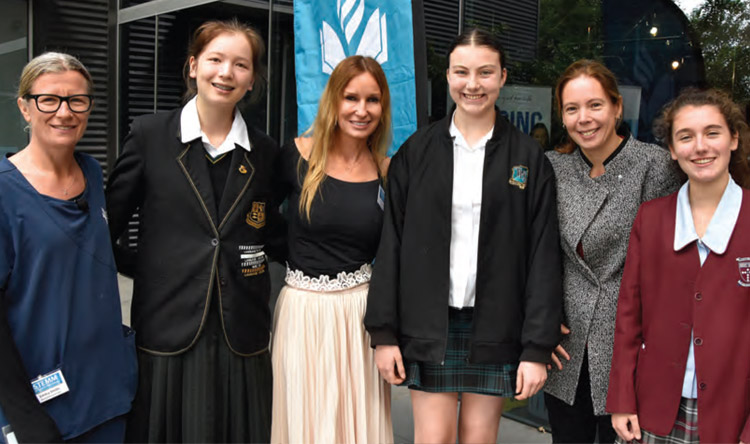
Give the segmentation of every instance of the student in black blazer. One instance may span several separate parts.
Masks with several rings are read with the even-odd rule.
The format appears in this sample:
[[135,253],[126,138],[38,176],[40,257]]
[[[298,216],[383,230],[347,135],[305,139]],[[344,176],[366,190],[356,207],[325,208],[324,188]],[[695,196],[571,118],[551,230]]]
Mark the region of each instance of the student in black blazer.
[[107,212],[113,241],[122,236],[133,213],[139,211],[139,239],[137,253],[116,245],[116,256],[119,270],[134,277],[132,316],[139,350],[140,381],[125,439],[136,442],[266,442],[270,439],[271,369],[268,349],[270,324],[269,299],[270,285],[266,255],[281,231],[271,178],[277,149],[273,141],[264,134],[246,125],[236,105],[255,84],[264,48],[259,34],[242,23],[211,21],[196,30],[186,66],[186,80],[192,99],[181,109],[136,118],[109,179]]

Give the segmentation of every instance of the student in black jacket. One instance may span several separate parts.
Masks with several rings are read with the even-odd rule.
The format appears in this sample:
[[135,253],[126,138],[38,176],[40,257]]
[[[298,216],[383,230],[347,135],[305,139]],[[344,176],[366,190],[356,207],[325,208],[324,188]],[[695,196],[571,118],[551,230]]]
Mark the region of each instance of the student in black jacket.
[[116,247],[119,269],[134,276],[132,319],[136,334],[140,372],[139,387],[128,424],[126,440],[140,442],[269,442],[272,378],[269,352],[270,310],[268,305],[270,284],[266,258],[275,238],[277,209],[271,179],[278,150],[271,138],[246,124],[236,105],[255,84],[263,54],[263,43],[258,33],[242,23],[207,21],[196,31],[186,69],[186,79],[193,98],[181,109],[136,118],[110,177],[107,192],[109,221],[113,239],[122,235],[133,212],[139,209],[139,241],[136,257]]
[[[561,269],[553,169],[536,142],[510,125],[493,106],[506,79],[504,53],[494,37],[477,29],[457,36],[449,51],[448,85],[456,107],[448,117],[416,132],[394,156],[389,170],[383,229],[370,290],[365,325],[371,335],[379,371],[388,382],[408,384],[412,395],[416,442],[455,442],[457,430],[460,442],[495,442],[504,397],[528,398],[543,386],[551,350],[558,344],[561,315]],[[458,393],[462,393],[461,412],[457,417]]]

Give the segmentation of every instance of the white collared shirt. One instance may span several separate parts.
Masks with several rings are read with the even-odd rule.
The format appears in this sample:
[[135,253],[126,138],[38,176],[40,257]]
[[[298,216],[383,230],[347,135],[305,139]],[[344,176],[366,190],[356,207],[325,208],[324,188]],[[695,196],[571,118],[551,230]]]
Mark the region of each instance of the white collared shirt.
[[200,138],[207,153],[214,159],[233,150],[237,144],[238,145],[248,151],[251,151],[251,146],[248,135],[246,124],[238,109],[235,108],[234,119],[231,128],[224,141],[217,147],[213,146],[201,128],[197,107],[197,96],[191,99],[182,109],[180,119],[180,123],[181,139],[182,143],[187,143],[196,139]]
[[454,123],[455,112],[449,130],[453,140],[453,157],[454,161],[451,221],[450,268],[450,306],[456,308],[473,307],[475,302],[479,227],[482,197],[482,183],[486,143],[491,138],[494,127],[471,148]]
[[[723,254],[726,250],[738,218],[742,200],[742,190],[730,177],[728,183],[703,237],[699,238],[695,229],[688,193],[689,182],[685,183],[680,189],[678,194],[675,227],[674,250],[678,251],[696,240],[701,266],[702,266],[710,253]],[[686,370],[683,382],[682,397],[694,399],[698,397],[693,337],[692,331]]]

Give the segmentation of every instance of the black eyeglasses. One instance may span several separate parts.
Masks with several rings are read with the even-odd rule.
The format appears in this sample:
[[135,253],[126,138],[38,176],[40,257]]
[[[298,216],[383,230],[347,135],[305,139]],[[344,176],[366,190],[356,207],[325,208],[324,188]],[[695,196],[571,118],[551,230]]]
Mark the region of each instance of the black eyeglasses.
[[58,111],[63,101],[66,102],[71,112],[78,113],[83,113],[87,112],[91,109],[93,102],[93,96],[86,94],[80,94],[68,96],[61,96],[53,94],[27,94],[23,96],[25,100],[34,99],[37,108],[40,112],[47,113],[54,113]]

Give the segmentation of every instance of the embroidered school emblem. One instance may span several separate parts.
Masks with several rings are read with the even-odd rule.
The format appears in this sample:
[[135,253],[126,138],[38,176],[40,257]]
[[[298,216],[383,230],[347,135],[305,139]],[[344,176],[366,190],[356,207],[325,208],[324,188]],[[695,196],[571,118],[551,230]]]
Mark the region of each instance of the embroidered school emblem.
[[511,173],[511,177],[509,180],[509,184],[519,187],[522,190],[524,190],[527,184],[528,180],[528,167],[520,165],[512,167]]
[[745,287],[750,287],[750,257],[744,257],[742,258],[737,258],[738,268],[740,279],[738,280],[738,284]]
[[263,227],[266,221],[265,202],[260,202],[254,201],[252,204],[251,210],[247,213],[246,218],[246,223],[251,226],[258,229]]

